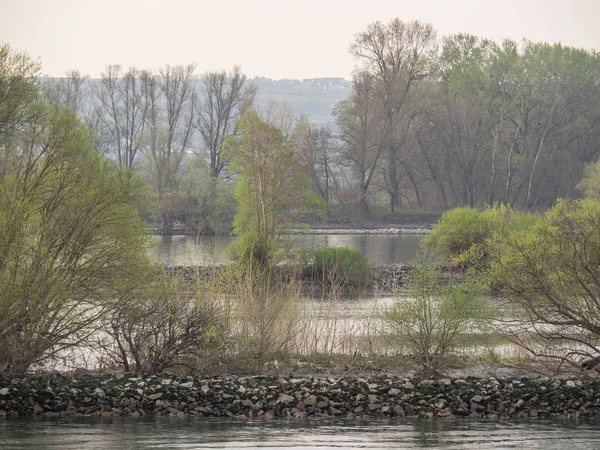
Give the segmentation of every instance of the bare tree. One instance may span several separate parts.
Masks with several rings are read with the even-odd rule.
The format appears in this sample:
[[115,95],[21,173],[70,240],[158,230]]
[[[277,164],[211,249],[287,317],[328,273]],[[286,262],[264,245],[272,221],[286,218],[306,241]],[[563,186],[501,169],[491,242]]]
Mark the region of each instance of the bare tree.
[[367,194],[377,168],[379,159],[384,149],[384,139],[386,135],[385,129],[386,123],[383,119],[380,103],[374,96],[373,92],[376,87],[376,80],[366,72],[359,72],[354,76],[353,85],[353,91],[350,99],[339,103],[334,111],[340,131],[339,137],[343,144],[342,151],[344,160],[350,165],[358,182],[359,192],[359,201],[362,212],[368,214]]
[[163,231],[170,232],[173,220],[168,197],[169,192],[176,187],[176,176],[180,168],[183,157],[188,149],[193,131],[194,119],[194,112],[197,99],[196,94],[193,89],[192,79],[195,65],[191,64],[186,66],[168,66],[159,70],[159,74],[146,80],[149,103],[148,110],[148,125],[150,129],[148,144],[145,152],[149,165],[149,177],[158,197],[159,214],[161,218]]
[[69,107],[81,114],[82,112],[83,101],[87,94],[86,79],[82,76],[78,70],[70,70],[65,73],[65,77],[53,80],[49,84],[49,89],[51,97],[56,103]]
[[436,35],[432,25],[416,21],[404,22],[397,18],[386,24],[376,22],[369,25],[366,31],[358,33],[349,51],[360,61],[363,70],[376,79],[378,90],[372,93],[378,97],[383,109],[385,126],[380,129],[385,133],[384,137],[387,154],[387,172],[388,188],[390,192],[390,205],[392,212],[400,203],[400,159],[396,154],[401,151],[403,143],[398,128],[404,105],[412,86],[415,81],[421,80],[428,76],[430,68],[431,58],[435,49]]
[[144,134],[147,125],[146,118],[149,106],[149,101],[147,89],[150,76],[149,72],[132,68],[123,74],[121,65],[109,65],[103,73],[100,83],[94,86],[95,105],[96,113],[99,123],[99,132],[102,143],[108,153],[115,154],[122,169],[129,169],[133,168],[136,156],[142,147]]
[[330,201],[330,186],[332,182],[331,157],[333,146],[333,136],[331,131],[324,127],[319,127],[311,123],[302,115],[296,122],[293,133],[294,135],[293,143],[298,159],[303,171],[312,180],[312,188],[323,200],[327,205]]
[[245,75],[242,74],[240,67],[236,66],[228,75],[225,71],[217,72],[209,72],[204,75],[201,82],[201,98],[196,107],[196,126],[202,137],[209,159],[209,164],[212,177],[219,177],[221,173],[226,167],[229,161],[222,151],[223,143],[237,133],[238,120],[252,104],[256,93],[256,86],[248,83]]

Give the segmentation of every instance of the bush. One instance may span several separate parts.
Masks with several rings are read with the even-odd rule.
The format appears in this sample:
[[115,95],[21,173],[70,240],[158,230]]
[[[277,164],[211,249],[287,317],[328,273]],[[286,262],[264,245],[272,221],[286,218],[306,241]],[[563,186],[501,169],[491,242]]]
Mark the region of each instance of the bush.
[[600,202],[590,199],[576,201],[572,200],[559,200],[554,208],[541,217],[536,225],[528,230],[515,231],[491,241],[491,280],[501,288],[508,301],[516,310],[509,332],[514,342],[523,345],[533,353],[575,363],[586,357],[600,355],[600,249]]
[[445,260],[452,265],[465,268],[470,267],[480,270],[489,268],[489,240],[496,234],[504,235],[512,231],[528,229],[534,225],[536,219],[533,215],[520,212],[503,205],[488,208],[482,211],[468,207],[458,208],[445,212],[431,233],[422,240],[421,247],[425,250]]
[[336,284],[345,287],[363,287],[372,282],[374,274],[374,270],[368,259],[357,249],[345,247],[330,247],[320,246],[315,248],[302,251],[300,257],[303,278],[307,279],[320,280],[328,284]]
[[194,370],[198,367],[200,361],[210,359],[215,360],[224,350],[229,341],[229,308],[219,300],[218,280],[213,280],[213,285],[208,285],[206,279],[192,283],[165,274],[166,278],[153,280],[137,292],[131,292],[131,298],[114,311],[105,321],[103,329],[108,339],[99,339],[94,346],[101,351],[107,365],[117,364],[127,371],[156,374],[168,369],[183,367]]
[[385,313],[385,319],[391,332],[390,336],[395,345],[406,349],[416,360],[420,367],[422,375],[426,377],[438,375],[444,360],[457,345],[462,334],[474,332],[484,324],[487,313],[486,301],[481,294],[481,284],[474,280],[468,280],[457,284],[439,285],[439,269],[430,264],[418,263],[412,268],[409,286],[410,297],[398,299]]

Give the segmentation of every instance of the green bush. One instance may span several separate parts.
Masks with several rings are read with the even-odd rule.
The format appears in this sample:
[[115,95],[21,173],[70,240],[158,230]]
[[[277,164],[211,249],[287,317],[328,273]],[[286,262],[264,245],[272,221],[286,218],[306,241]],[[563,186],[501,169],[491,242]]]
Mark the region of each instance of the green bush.
[[530,214],[516,211],[509,207],[501,205],[488,208],[482,211],[468,207],[458,208],[446,212],[430,234],[423,239],[421,246],[426,252],[431,253],[445,260],[450,264],[461,267],[470,267],[481,270],[489,267],[489,241],[495,234],[504,235],[512,231],[525,230],[535,225],[536,217]]
[[332,247],[320,246],[315,248],[302,251],[300,257],[303,278],[308,279],[321,280],[325,283],[330,284],[337,284],[346,287],[358,287],[365,286],[372,281],[374,273],[374,269],[367,258],[362,254],[360,250],[346,247]]
[[552,209],[539,218],[536,225],[527,230],[509,233],[490,242],[491,266],[490,274],[492,282],[500,288],[500,294],[516,309],[515,320],[511,327],[504,330],[517,344],[523,346],[534,354],[577,364],[581,363],[582,358],[597,357],[600,338],[600,232],[600,202],[592,199],[575,200],[560,199]]
[[481,294],[483,285],[474,278],[455,284],[441,285],[439,279],[439,269],[432,264],[416,263],[411,271],[409,286],[409,297],[399,298],[385,313],[385,320],[388,326],[389,336],[395,346],[406,350],[415,360],[420,367],[421,375],[427,377],[439,375],[445,359],[459,344],[461,338],[469,333],[481,332],[489,317],[487,302]]

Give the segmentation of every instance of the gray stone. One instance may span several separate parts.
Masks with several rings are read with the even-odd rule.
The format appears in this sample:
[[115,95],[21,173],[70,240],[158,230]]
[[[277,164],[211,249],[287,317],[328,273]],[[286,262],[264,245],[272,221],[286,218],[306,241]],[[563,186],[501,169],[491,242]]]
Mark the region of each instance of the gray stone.
[[483,401],[484,397],[480,395],[476,395],[471,398],[471,402],[480,404]]
[[295,402],[295,397],[292,396],[284,393],[282,393],[279,397],[276,402],[276,404],[291,404],[294,400]]
[[317,402],[317,397],[314,395],[309,395],[307,398],[303,399],[303,401],[304,405],[308,406],[312,406],[316,404]]
[[101,388],[97,388],[94,390],[94,394],[98,396],[100,398],[104,398],[106,396],[106,392],[102,389]]

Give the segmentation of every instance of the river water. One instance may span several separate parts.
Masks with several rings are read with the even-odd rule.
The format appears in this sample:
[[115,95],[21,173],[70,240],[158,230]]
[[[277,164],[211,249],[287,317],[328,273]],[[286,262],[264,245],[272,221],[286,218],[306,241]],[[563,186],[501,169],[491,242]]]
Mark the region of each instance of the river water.
[[[330,234],[328,235],[297,235],[289,236],[288,240],[296,249],[312,248],[319,245],[334,246],[346,246],[359,249],[372,263],[382,265],[386,264],[410,262],[416,255],[423,235],[382,235],[372,234],[354,235]],[[226,236],[209,237],[179,236],[156,236],[154,245],[149,249],[150,256],[161,263],[175,265],[205,265],[227,263],[226,248],[234,238]]]
[[16,449],[201,449],[439,449],[534,449],[555,450],[596,449],[600,448],[600,423],[571,421],[510,421],[426,420],[313,421],[301,422],[272,421],[268,422],[243,422],[189,419],[110,419],[75,418],[54,420],[10,419],[0,420],[0,446],[3,450]]

